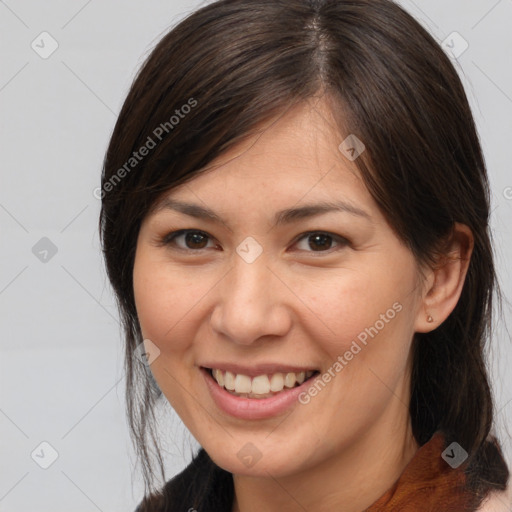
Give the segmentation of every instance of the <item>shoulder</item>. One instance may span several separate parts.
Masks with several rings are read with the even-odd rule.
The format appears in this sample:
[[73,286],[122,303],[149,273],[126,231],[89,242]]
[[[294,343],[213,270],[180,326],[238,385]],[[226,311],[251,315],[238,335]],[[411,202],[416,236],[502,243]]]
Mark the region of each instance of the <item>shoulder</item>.
[[191,461],[183,470],[168,481],[158,493],[150,496],[145,496],[134,512],[167,512],[171,510],[200,510],[204,512],[214,511],[218,512],[231,511],[234,493],[233,479],[232,475],[215,464],[204,449],[200,448]]
[[489,494],[480,507],[477,512],[512,512],[512,482],[509,482],[507,489],[504,491],[495,491]]

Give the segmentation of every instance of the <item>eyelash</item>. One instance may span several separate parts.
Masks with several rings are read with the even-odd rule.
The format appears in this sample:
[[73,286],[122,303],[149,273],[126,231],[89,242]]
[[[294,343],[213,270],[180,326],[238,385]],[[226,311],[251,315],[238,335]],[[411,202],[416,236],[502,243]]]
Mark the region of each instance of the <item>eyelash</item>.
[[[325,235],[331,238],[340,245],[339,249],[333,248],[323,251],[303,251],[318,255],[321,254],[329,254],[350,244],[350,242],[345,238],[339,235],[333,233],[321,231],[308,231],[298,236],[293,243],[294,245],[303,239],[313,235]],[[194,233],[202,235],[213,241],[213,239],[209,234],[201,230],[189,229],[182,229],[169,233],[159,240],[158,245],[163,246],[173,246],[176,238],[189,233]],[[198,253],[209,248],[192,249],[174,246],[173,248],[183,252],[192,253]]]

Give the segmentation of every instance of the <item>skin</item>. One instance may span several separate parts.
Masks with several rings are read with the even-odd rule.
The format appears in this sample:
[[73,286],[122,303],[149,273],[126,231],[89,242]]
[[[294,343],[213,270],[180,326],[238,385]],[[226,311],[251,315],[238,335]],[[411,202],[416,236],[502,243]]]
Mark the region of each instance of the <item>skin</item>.
[[[224,224],[196,218],[168,209],[146,216],[140,229],[133,272],[136,305],[143,336],[157,346],[161,353],[150,366],[156,381],[188,429],[219,466],[233,473],[236,497],[232,512],[317,510],[359,512],[372,504],[394,483],[419,448],[411,432],[408,408],[410,392],[410,348],[414,333],[433,330],[452,312],[460,295],[472,247],[471,233],[465,226],[457,225],[449,249],[451,259],[436,269],[421,269],[410,251],[393,232],[362,181],[354,164],[339,151],[340,138],[326,102],[320,98],[297,106],[214,161],[210,170],[167,193],[168,197],[209,207],[224,219]],[[307,405],[296,403],[293,408],[271,419],[245,421],[226,415],[214,404],[198,367],[204,361],[259,362],[274,361],[328,370],[364,329],[374,325],[397,302],[402,308]],[[344,212],[331,212],[276,227],[272,221],[275,211],[321,201],[342,199],[367,212],[369,219]],[[256,239],[264,251],[253,263],[247,263],[235,250],[248,235]],[[199,230],[209,235],[195,243],[182,236],[166,246],[160,242],[171,232],[181,229]],[[248,469],[236,455],[250,441],[262,455],[256,464]],[[343,237],[348,243],[334,237],[318,242],[306,233],[319,231]]]

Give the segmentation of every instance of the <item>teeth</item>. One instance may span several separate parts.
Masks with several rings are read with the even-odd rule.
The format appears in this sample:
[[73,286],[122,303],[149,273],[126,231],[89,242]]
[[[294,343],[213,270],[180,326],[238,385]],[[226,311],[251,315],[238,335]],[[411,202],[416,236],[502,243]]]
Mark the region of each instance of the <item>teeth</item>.
[[296,378],[295,373],[291,372],[293,373],[287,373],[284,379],[284,385],[289,388],[290,388],[294,387],[296,380]]
[[253,378],[242,374],[234,374],[228,371],[224,372],[218,369],[212,369],[212,375],[219,385],[224,388],[237,394],[244,396],[254,397],[255,395],[261,397],[272,396],[272,393],[282,392],[284,388],[293,388],[297,383],[300,385],[314,374],[314,371],[302,371],[297,373],[291,372],[284,374],[279,372],[271,375],[260,375]]
[[240,393],[252,393],[251,378],[245,375],[241,374],[237,374],[235,378],[235,392]]
[[270,390],[274,392],[278,392],[283,390],[284,386],[284,378],[282,373],[277,373],[273,375],[272,376],[270,382]]
[[[228,371],[226,371],[224,375],[224,387],[228,390],[234,391],[235,389],[235,378],[234,374]],[[220,370],[218,372],[222,373]]]
[[255,394],[265,394],[269,393],[271,388],[269,379],[267,375],[261,375],[252,379],[252,387],[251,392]]
[[222,371],[221,371],[217,369],[213,369],[212,372],[215,379],[216,379],[220,386],[224,386],[224,377]]

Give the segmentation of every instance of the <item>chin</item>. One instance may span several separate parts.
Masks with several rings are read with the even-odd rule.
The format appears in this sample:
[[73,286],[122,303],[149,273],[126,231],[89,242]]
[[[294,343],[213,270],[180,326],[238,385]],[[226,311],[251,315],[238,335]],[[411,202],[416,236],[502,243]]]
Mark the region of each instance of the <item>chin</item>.
[[[306,464],[311,462],[313,454],[308,455],[304,452],[301,460],[297,460],[297,449],[291,444],[287,446],[285,450],[277,448],[275,444],[268,438],[265,443],[265,437],[269,434],[263,434],[259,441],[255,435],[246,436],[242,439],[233,437],[225,448],[218,444],[218,440],[212,440],[212,450],[209,449],[209,443],[203,446],[216,465],[229,472],[236,475],[259,477],[283,477],[298,472]],[[299,443],[302,447],[305,443]]]

